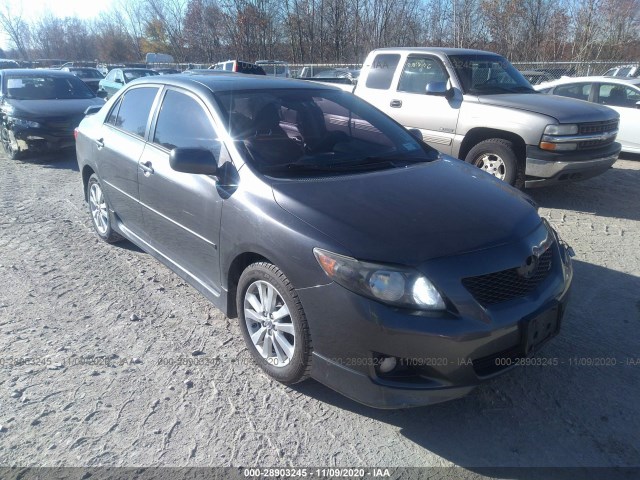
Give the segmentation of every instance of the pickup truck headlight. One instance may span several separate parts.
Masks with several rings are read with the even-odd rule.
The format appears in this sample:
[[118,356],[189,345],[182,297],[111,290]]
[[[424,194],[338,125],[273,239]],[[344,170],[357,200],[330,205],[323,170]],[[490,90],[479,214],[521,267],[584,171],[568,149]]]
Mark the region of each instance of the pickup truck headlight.
[[546,126],[539,146],[541,149],[553,151],[564,151],[575,150],[577,147],[576,137],[571,137],[578,134],[578,125],[574,124],[552,124]]
[[423,275],[411,268],[378,264],[360,261],[356,259],[317,248],[313,251],[321,267],[332,280],[351,291],[386,304],[400,307],[425,310],[444,310],[446,307],[441,295],[432,283]]
[[7,123],[11,123],[15,125],[27,128],[37,128],[41,127],[41,124],[37,122],[29,120],[16,117],[8,116],[7,119]]

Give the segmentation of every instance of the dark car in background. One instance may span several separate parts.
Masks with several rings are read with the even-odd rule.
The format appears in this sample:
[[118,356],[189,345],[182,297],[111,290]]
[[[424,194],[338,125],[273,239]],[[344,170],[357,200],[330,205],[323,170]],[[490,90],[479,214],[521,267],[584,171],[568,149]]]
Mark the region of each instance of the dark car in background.
[[61,68],[61,71],[66,71],[71,73],[81,79],[94,93],[98,91],[99,87],[99,83],[104,77],[100,71],[96,68],[88,67],[81,67],[67,66]]
[[571,252],[526,195],[485,172],[436,151],[379,110],[348,92],[313,82],[243,75],[177,75],[139,79],[116,94],[100,112],[86,117],[77,130],[77,157],[94,230],[107,243],[127,238],[175,271],[230,317],[238,316],[240,331],[255,362],[274,379],[290,385],[310,376],[359,402],[383,409],[438,403],[464,395],[481,382],[517,364],[519,359],[533,354],[559,331],[572,278]]
[[143,68],[114,68],[108,72],[104,79],[99,81],[99,90],[103,91],[106,98],[110,98],[115,93],[131,81],[141,77],[152,76],[156,76],[160,74],[154,70]]
[[58,71],[44,70],[9,69],[0,71],[0,117],[1,139],[4,150],[8,157],[15,159],[23,156],[28,152],[52,151],[75,146],[74,131],[84,116],[84,112],[89,106],[104,106],[104,100],[97,97],[84,82],[71,73]]

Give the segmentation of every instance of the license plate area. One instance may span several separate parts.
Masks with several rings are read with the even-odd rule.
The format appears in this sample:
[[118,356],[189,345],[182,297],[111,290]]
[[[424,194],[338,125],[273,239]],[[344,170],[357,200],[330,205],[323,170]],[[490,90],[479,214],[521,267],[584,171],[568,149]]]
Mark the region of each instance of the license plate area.
[[525,356],[529,356],[534,355],[536,351],[541,345],[554,336],[557,332],[559,327],[560,307],[557,305],[533,317],[528,319],[523,322],[523,347]]

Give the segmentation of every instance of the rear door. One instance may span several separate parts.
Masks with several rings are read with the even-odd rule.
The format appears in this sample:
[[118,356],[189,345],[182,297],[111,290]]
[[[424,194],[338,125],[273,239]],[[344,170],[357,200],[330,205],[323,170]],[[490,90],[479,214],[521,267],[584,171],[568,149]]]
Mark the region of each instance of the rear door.
[[139,205],[138,184],[138,162],[145,146],[145,135],[150,123],[150,113],[160,87],[144,86],[132,88],[123,94],[113,106],[101,128],[100,135],[95,140],[98,171],[111,206],[117,215],[129,230],[139,235],[142,230],[142,213]]
[[221,153],[217,134],[208,107],[196,96],[179,88],[168,87],[165,91],[159,111],[149,136],[149,141],[140,160],[139,180],[141,201],[146,231],[149,235],[149,243],[166,258],[193,277],[214,294],[218,294],[220,282],[218,244],[222,199],[218,193],[216,179],[210,176],[190,174],[174,171],[169,164],[170,150],[177,147],[211,148],[222,164],[229,158],[223,145]]

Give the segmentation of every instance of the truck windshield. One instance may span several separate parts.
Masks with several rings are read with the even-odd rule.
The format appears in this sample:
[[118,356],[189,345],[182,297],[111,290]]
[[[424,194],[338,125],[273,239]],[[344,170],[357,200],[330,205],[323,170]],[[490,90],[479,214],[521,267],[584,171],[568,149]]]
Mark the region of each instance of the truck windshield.
[[215,94],[226,124],[227,129],[248,164],[265,174],[276,176],[319,175],[401,167],[436,159],[438,155],[437,151],[419,141],[403,127],[369,104],[346,92],[330,89],[308,89],[274,88],[239,91],[220,91]]
[[462,85],[464,93],[481,95],[488,94],[523,93],[536,93],[531,85],[513,65],[501,56],[488,54],[468,54],[466,55],[450,55],[450,60]]

